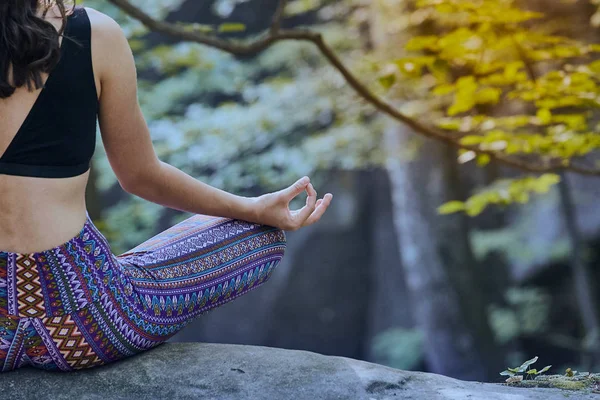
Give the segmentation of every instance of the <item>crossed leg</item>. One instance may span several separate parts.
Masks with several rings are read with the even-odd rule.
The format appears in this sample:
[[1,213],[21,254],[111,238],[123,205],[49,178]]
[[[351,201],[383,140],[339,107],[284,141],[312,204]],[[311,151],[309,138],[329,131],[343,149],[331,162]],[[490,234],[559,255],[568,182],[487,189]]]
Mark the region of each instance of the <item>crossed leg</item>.
[[187,322],[193,317],[232,300],[265,283],[284,255],[286,244],[286,234],[280,229],[239,220],[196,214],[149,239],[130,250],[116,257],[130,281],[125,286],[125,293],[137,297],[149,319],[156,322],[169,320],[173,323]]
[[[197,214],[160,233],[123,254],[114,256],[106,239],[90,219],[79,236],[64,245],[40,254],[15,257],[0,257],[0,370],[8,371],[30,364],[38,368],[67,371],[107,364],[155,347],[176,333],[195,317],[213,308],[228,302],[265,283],[283,257],[286,245],[286,234],[280,229],[239,220],[206,216]],[[29,283],[43,292],[35,310],[40,313],[30,317],[27,312],[9,316],[3,307],[13,292],[27,290],[28,286],[14,283],[20,276],[29,271],[33,281]],[[24,293],[16,298],[27,298]]]

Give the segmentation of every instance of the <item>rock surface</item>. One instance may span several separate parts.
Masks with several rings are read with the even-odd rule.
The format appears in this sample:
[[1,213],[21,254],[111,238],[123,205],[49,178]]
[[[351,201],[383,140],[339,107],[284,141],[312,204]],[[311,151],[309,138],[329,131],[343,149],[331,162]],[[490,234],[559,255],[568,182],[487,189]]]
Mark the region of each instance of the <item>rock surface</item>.
[[433,374],[403,371],[348,358],[327,356],[311,352],[241,345],[187,343],[167,343],[152,350],[123,361],[95,369],[70,373],[53,373],[28,368],[0,374],[0,391],[2,399],[51,399],[55,400],[87,399],[94,400],[133,399],[137,400],[152,399],[291,399],[295,400],[336,399],[369,400],[373,399],[480,400],[513,400],[596,399],[600,397],[590,392],[535,388],[518,388],[489,383],[467,382]]

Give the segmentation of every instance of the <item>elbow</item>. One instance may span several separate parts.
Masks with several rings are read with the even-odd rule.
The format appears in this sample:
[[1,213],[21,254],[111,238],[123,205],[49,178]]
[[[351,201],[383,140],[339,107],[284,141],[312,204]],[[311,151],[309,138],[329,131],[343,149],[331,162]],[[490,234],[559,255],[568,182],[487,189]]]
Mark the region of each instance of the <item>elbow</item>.
[[130,194],[136,195],[138,190],[137,189],[134,183],[134,180],[126,179],[118,179],[118,181],[122,189],[126,192]]
[[144,193],[148,193],[148,188],[152,187],[154,182],[156,182],[160,168],[161,162],[157,160],[157,162],[150,165],[146,165],[142,168],[135,170],[131,170],[126,173],[120,174],[118,180],[121,187],[125,192],[142,197],[145,197]]
[[122,189],[126,192],[130,194],[136,195],[138,191],[138,184],[135,184],[137,180],[133,177],[129,177],[125,178],[118,178],[118,181]]

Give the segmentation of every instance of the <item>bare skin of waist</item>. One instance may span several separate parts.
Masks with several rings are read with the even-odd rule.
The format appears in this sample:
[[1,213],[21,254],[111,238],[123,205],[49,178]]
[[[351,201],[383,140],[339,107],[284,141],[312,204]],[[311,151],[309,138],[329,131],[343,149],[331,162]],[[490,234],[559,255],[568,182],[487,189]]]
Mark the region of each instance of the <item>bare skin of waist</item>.
[[54,179],[5,175],[0,175],[0,251],[23,253],[30,253],[50,249],[64,243],[79,233],[86,219],[85,190],[89,175],[89,171],[81,175],[69,178]]

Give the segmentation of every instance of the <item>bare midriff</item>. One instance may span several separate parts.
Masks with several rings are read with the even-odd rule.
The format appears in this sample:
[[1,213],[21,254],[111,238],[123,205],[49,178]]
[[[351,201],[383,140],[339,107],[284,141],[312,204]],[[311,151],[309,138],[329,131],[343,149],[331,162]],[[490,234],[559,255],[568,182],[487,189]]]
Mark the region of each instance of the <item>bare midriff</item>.
[[53,179],[0,174],[0,251],[19,253],[23,254],[36,252],[54,248],[68,241],[80,232],[86,220],[86,212],[85,191],[90,171],[74,177]]

